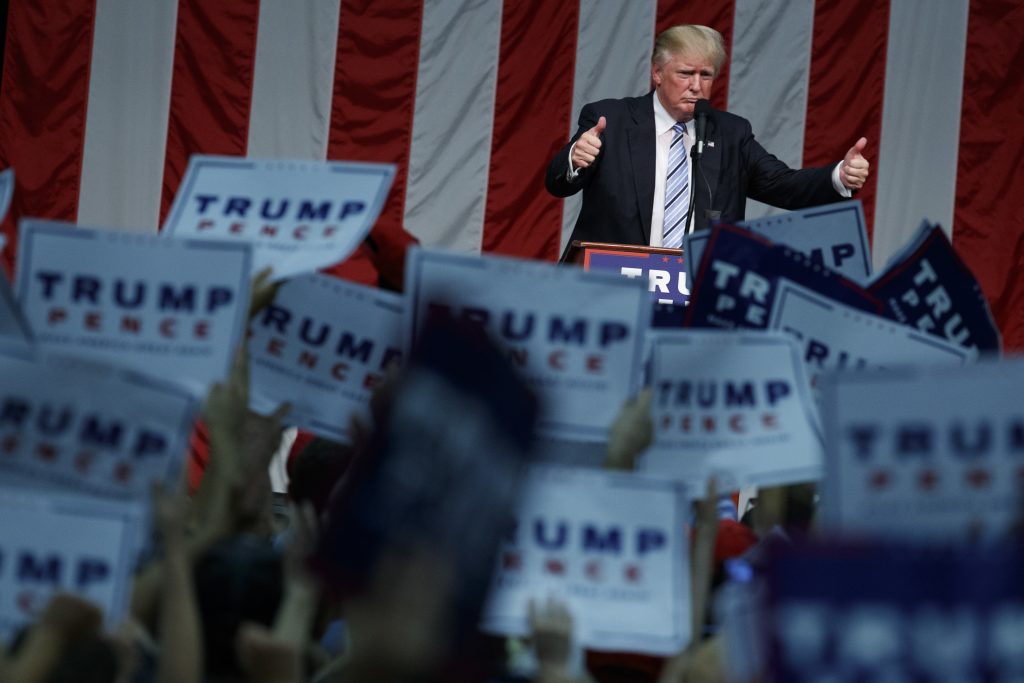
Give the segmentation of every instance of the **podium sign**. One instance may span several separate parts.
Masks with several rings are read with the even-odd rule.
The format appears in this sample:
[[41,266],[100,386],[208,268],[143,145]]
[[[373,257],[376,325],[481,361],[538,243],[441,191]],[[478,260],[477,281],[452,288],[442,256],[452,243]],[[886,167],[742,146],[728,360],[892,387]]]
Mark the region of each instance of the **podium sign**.
[[655,249],[630,250],[619,248],[609,248],[594,246],[586,246],[584,253],[583,266],[585,270],[609,270],[631,278],[639,278],[647,282],[649,290],[655,303],[684,305],[688,302],[690,293],[687,277],[686,265],[683,256],[678,250]]

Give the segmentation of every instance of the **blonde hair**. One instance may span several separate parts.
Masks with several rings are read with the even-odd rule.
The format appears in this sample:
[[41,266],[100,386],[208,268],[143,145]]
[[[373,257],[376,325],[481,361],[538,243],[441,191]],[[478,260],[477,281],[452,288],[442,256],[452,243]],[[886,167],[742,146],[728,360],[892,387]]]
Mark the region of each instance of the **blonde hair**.
[[684,55],[702,58],[714,65],[716,76],[720,71],[726,57],[724,38],[719,32],[707,26],[695,25],[679,25],[667,29],[657,36],[652,54],[652,63],[661,67],[674,55]]

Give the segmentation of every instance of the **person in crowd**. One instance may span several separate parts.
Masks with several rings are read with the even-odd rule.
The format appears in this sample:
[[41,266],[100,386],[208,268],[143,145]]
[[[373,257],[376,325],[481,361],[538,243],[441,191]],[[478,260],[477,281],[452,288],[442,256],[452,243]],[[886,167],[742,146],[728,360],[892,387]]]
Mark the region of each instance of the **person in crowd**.
[[706,227],[710,220],[742,221],[747,197],[789,210],[843,200],[865,184],[870,168],[862,153],[867,139],[859,138],[839,163],[820,168],[792,169],[758,144],[748,120],[725,111],[710,110],[706,117],[695,116],[700,101],[706,105],[726,58],[723,37],[707,26],[683,25],[670,28],[657,36],[651,60],[652,91],[643,96],[602,100],[584,105],[579,116],[578,130],[548,165],[545,186],[555,197],[567,197],[583,191],[583,204],[569,243],[575,240],[680,248],[684,233]]

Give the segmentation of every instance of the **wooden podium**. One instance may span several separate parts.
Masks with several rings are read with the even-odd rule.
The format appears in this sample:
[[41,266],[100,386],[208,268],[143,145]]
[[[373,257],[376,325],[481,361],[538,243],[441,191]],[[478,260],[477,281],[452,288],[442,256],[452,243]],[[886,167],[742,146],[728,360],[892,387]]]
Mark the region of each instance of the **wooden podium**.
[[589,263],[591,254],[596,253],[630,255],[646,255],[661,254],[669,257],[682,258],[683,253],[682,249],[674,249],[637,245],[627,245],[611,243],[592,242],[573,240],[567,252],[565,262],[581,265],[589,271]]

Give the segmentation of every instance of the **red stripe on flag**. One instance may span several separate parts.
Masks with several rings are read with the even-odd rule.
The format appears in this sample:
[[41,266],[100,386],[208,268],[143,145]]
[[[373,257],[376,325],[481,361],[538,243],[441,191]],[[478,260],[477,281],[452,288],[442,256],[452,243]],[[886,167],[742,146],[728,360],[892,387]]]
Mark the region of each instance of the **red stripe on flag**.
[[[404,219],[407,177],[414,112],[423,8],[421,0],[392,0],[384,3],[371,0],[345,0],[341,3],[332,108],[327,155],[328,159],[396,163],[398,171],[380,216],[373,229],[375,244],[404,244]],[[364,248],[346,261],[327,270],[330,274],[369,284],[375,283],[377,274]]]
[[[724,39],[727,53],[731,53],[736,0],[707,0],[700,2],[681,3],[677,0],[658,0],[656,20],[656,35],[673,26],[684,24],[694,24],[708,26],[720,32]],[[722,110],[728,109],[729,63],[728,57],[722,70],[715,79],[710,100],[713,107]]]
[[[866,0],[855,4],[836,0],[817,0],[815,9],[803,158],[803,166],[821,166],[833,164],[844,157],[849,148],[862,136],[867,138],[867,146],[862,154],[871,162],[877,162],[881,127],[889,15],[889,0]],[[878,168],[874,165],[865,187],[854,196],[863,202],[869,239],[872,232]],[[857,54],[870,56],[866,60],[851,56],[850,46],[857,46]]]
[[1005,350],[1024,350],[1024,223],[1024,177],[1019,170],[1024,143],[1024,72],[1021,68],[1021,37],[1024,33],[1024,6],[1017,0],[971,0],[968,23],[953,232],[954,246],[980,282],[1002,333]]
[[8,10],[0,115],[0,168],[15,168],[16,186],[9,215],[3,227],[9,238],[5,259],[8,268],[12,268],[16,251],[14,227],[19,216],[30,216],[69,221],[76,221],[86,120],[95,9],[95,0],[75,0],[63,2],[12,2]]
[[259,0],[181,0],[179,1],[160,220],[162,225],[192,154],[246,155],[259,12]]
[[552,2],[548,0],[519,0],[504,3],[489,177],[482,251],[551,260],[558,258],[562,218],[562,201],[544,192],[544,174],[551,159],[565,143],[565,131],[570,129],[579,10],[577,2]]

